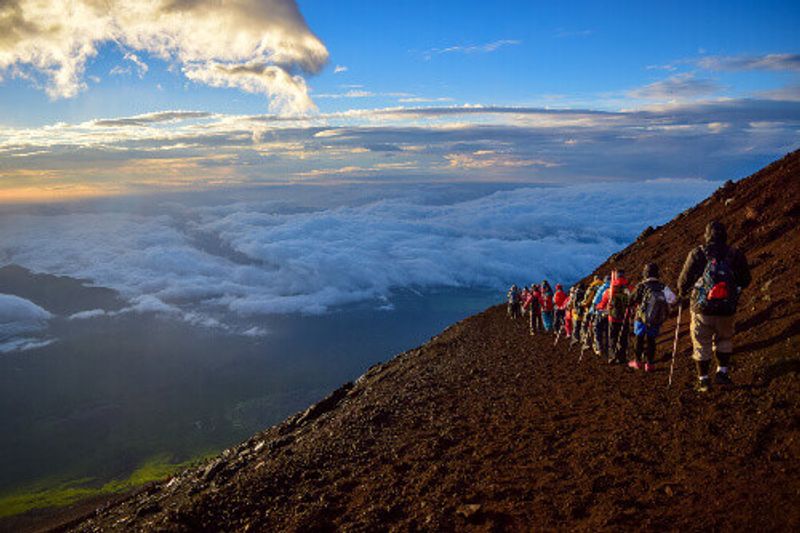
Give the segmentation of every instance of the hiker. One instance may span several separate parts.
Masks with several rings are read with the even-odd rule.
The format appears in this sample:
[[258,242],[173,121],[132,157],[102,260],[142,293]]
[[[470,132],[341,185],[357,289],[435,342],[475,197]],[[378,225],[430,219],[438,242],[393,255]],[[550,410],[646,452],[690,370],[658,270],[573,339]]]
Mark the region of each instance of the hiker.
[[520,315],[520,293],[518,288],[514,283],[509,290],[507,296],[507,300],[508,304],[507,308],[508,316],[512,319],[517,319]]
[[567,323],[571,322],[571,327],[570,344],[573,345],[577,343],[580,337],[583,314],[582,303],[585,293],[585,289],[583,283],[580,283],[571,287],[568,308],[570,316]]
[[582,311],[581,315],[583,319],[582,334],[582,341],[583,349],[588,348],[594,344],[593,336],[594,334],[594,318],[595,314],[593,304],[597,292],[602,285],[602,282],[599,277],[595,275],[592,281],[586,291],[581,304]]
[[523,307],[526,309],[530,316],[530,334],[533,335],[542,329],[540,303],[540,294],[538,286],[531,284],[531,290],[525,302],[523,303]]
[[608,357],[608,329],[607,300],[603,303],[603,297],[610,286],[611,280],[608,274],[603,279],[603,284],[598,287],[592,302],[592,307],[594,311],[593,318],[594,350],[597,355],[606,358]]
[[553,299],[555,315],[554,324],[554,331],[559,332],[561,328],[565,323],[566,309],[568,298],[567,294],[563,290],[563,286],[560,284],[556,284],[556,288]]
[[528,286],[526,286],[522,289],[520,297],[520,301],[524,306],[524,303],[529,296],[530,294],[530,290]]
[[541,287],[540,301],[541,305],[541,318],[543,326],[545,332],[550,332],[553,328],[554,311],[553,294],[552,289],[547,280],[543,280]]
[[656,348],[656,342],[661,326],[669,314],[670,307],[676,303],[676,297],[669,287],[659,280],[659,266],[654,263],[649,263],[644,266],[642,275],[643,279],[635,288],[630,298],[630,306],[633,310],[634,322],[633,332],[636,338],[633,357],[627,365],[631,368],[637,370],[641,368],[643,357],[646,349],[646,362],[644,362],[644,372],[650,372],[654,371],[654,364]]
[[629,284],[623,269],[617,269],[612,272],[610,285],[603,295],[599,307],[606,311],[608,323],[608,335],[607,340],[608,352],[608,363],[624,364],[627,350],[627,336],[626,325],[628,321],[628,312],[630,297]]
[[727,234],[725,226],[717,221],[710,221],[705,230],[706,244],[695,248],[688,254],[678,281],[678,295],[682,302],[691,296],[691,321],[690,328],[693,347],[693,358],[696,362],[698,377],[695,387],[698,392],[706,392],[710,385],[709,373],[713,353],[716,357],[717,365],[715,382],[720,385],[730,385],[732,381],[729,374],[729,369],[733,352],[734,318],[740,292],[751,283],[751,275],[745,254],[727,244]]

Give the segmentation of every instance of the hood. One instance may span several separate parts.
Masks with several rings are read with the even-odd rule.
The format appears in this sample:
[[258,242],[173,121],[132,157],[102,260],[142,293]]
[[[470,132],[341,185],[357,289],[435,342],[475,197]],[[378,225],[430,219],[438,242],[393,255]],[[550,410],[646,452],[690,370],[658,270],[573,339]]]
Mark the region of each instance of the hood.
[[727,238],[727,234],[725,226],[721,223],[717,221],[710,221],[706,227],[705,232],[706,244],[726,244]]

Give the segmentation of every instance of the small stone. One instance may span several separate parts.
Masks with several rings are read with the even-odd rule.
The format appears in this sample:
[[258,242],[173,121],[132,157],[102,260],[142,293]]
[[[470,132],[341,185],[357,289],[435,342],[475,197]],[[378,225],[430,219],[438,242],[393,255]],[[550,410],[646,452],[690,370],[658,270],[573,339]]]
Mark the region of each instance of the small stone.
[[456,510],[457,514],[462,516],[467,519],[473,516],[480,511],[482,505],[478,504],[466,504],[461,506]]

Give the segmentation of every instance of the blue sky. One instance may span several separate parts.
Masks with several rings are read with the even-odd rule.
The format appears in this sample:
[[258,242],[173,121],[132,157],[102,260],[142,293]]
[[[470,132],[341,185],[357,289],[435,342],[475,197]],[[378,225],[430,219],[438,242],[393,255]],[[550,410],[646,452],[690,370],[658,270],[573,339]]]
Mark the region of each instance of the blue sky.
[[[796,2],[670,2],[659,6],[638,2],[407,2],[248,0],[235,5],[212,2],[110,2],[106,13],[78,2],[72,12],[55,5],[43,10],[28,0],[13,0],[0,9],[0,28],[10,37],[0,44],[0,160],[0,201],[123,194],[145,190],[299,182],[331,183],[384,180],[438,180],[552,182],[601,179],[739,177],[800,144],[798,118],[800,114],[800,8]],[[131,116],[147,116],[144,121],[112,122]],[[64,31],[45,32],[48,21]]]

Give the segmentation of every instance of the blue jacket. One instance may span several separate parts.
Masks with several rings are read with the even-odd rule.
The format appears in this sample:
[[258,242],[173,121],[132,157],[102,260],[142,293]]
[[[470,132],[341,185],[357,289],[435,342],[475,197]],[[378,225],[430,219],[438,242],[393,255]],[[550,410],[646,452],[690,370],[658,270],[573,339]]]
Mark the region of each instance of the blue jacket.
[[596,307],[602,299],[603,295],[610,286],[610,281],[608,282],[604,282],[598,289],[595,295],[594,299],[592,303],[592,312],[596,311]]

